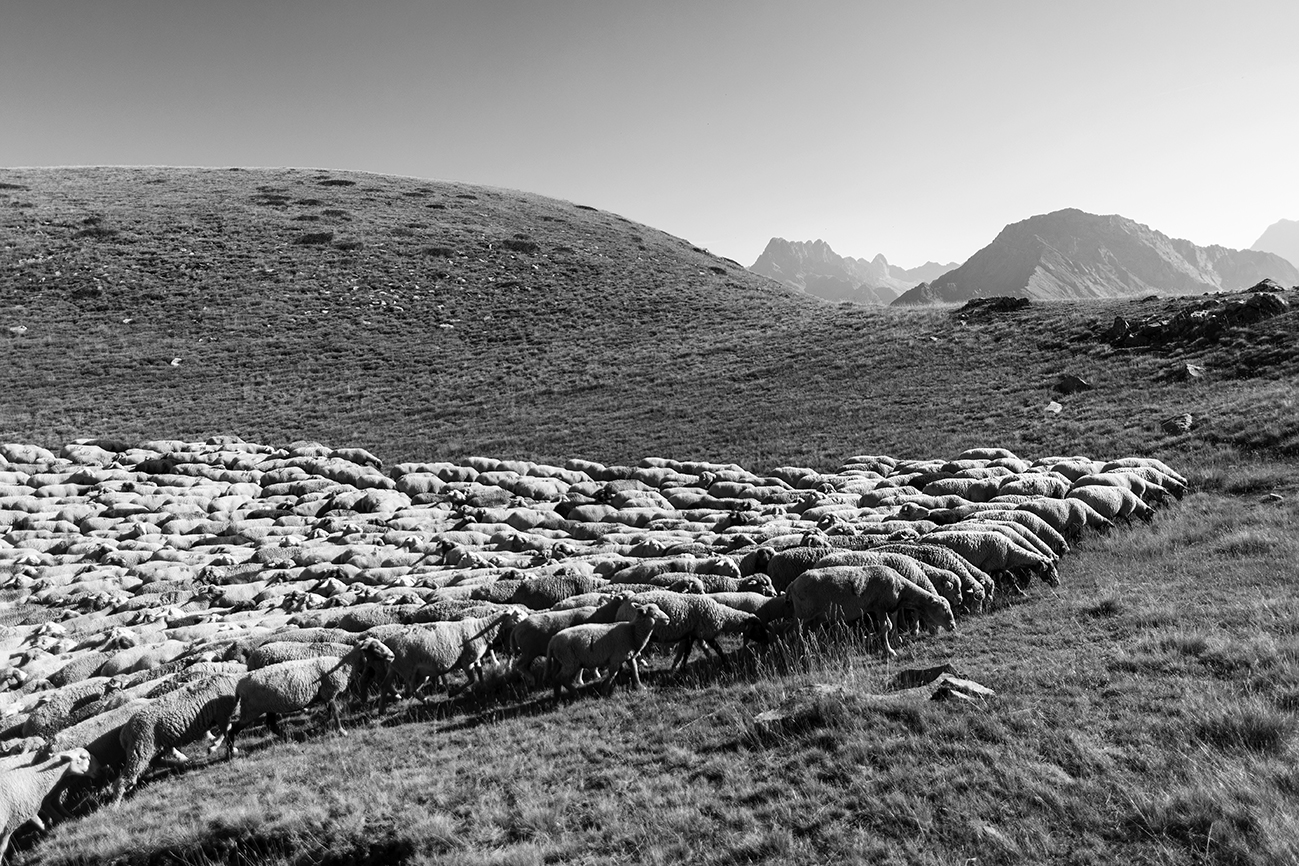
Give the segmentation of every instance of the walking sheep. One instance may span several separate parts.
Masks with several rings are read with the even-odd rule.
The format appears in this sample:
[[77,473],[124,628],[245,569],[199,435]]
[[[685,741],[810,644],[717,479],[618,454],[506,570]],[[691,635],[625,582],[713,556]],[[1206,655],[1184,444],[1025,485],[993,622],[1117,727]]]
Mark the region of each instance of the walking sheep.
[[391,663],[394,654],[384,644],[372,638],[366,638],[342,657],[327,657],[284,662],[247,673],[239,681],[236,687],[236,699],[226,724],[224,734],[227,760],[234,753],[234,739],[239,732],[263,716],[274,734],[284,736],[278,725],[278,717],[283,714],[300,711],[314,704],[324,703],[337,731],[345,735],[339,718],[336,700],[363,668],[370,665]]
[[655,629],[654,640],[659,643],[678,644],[677,656],[672,665],[673,671],[684,666],[696,641],[701,641],[706,653],[710,648],[724,664],[726,658],[715,639],[722,633],[737,633],[756,636],[765,636],[765,628],[755,615],[734,609],[718,603],[705,595],[687,595],[664,591],[652,591],[639,594],[624,602],[619,611],[618,619],[629,622],[636,604],[654,604],[666,615],[669,621]]
[[133,716],[120,730],[119,737],[126,758],[113,788],[113,804],[119,803],[155,759],[163,753],[199,739],[215,726],[229,719],[234,709],[237,688],[241,679],[240,675],[219,674],[205,676],[157,699]]
[[625,596],[605,596],[605,601],[599,606],[590,606],[534,613],[521,621],[511,630],[508,642],[508,651],[514,656],[513,669],[524,677],[531,677],[530,670],[533,663],[537,658],[544,658],[551,638],[562,630],[579,624],[596,623],[610,624],[616,620],[618,611]]
[[934,631],[943,628],[955,631],[955,621],[950,607],[944,599],[917,586],[887,566],[874,565],[870,566],[841,566],[810,570],[801,575],[790,585],[788,593],[795,618],[803,628],[812,623],[837,621],[853,622],[865,616],[872,616],[886,656],[893,657],[897,654],[888,641],[893,617],[901,607],[909,607],[918,611],[925,626]]
[[474,680],[474,670],[489,646],[502,629],[511,628],[523,620],[524,614],[516,609],[502,614],[450,622],[441,622],[411,626],[396,634],[384,638],[384,643],[394,655],[380,686],[380,713],[386,709],[389,686],[398,679],[403,680],[408,694],[423,703],[427,702],[418,689],[430,678],[439,678],[456,669],[463,671],[469,686]]
[[570,627],[555,634],[548,643],[546,654],[548,671],[554,684],[554,697],[559,698],[564,688],[576,695],[583,670],[603,668],[607,670],[602,686],[606,694],[611,694],[615,677],[624,664],[629,664],[634,685],[638,689],[642,687],[638,669],[637,658],[656,630],[669,622],[669,616],[655,604],[630,601],[626,621],[607,624],[589,623]]
[[96,769],[94,759],[86,749],[77,748],[58,753],[24,767],[9,768],[0,779],[0,862],[4,857],[14,831],[30,821],[45,829],[38,816],[43,802],[66,775],[91,775]]

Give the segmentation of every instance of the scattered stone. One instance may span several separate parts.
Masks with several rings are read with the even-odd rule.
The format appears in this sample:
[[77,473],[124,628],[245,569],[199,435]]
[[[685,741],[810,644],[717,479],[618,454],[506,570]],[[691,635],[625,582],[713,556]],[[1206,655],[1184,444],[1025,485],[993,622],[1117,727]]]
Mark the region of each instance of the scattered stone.
[[1063,409],[1062,405],[1054,401],[1050,401],[1044,408],[1044,413],[1051,415],[1059,415]]
[[1067,395],[1081,391],[1092,390],[1094,386],[1079,376],[1072,374],[1062,374],[1053,387],[1053,390],[1062,394]]
[[178,357],[174,357],[170,362],[170,366],[176,367],[180,366],[182,362],[182,358]]
[[956,675],[956,669],[949,663],[933,667],[910,669],[897,672],[887,685],[888,690],[897,690],[913,688],[931,683],[946,675]]
[[1031,301],[1025,297],[996,296],[988,298],[975,298],[968,301],[958,312],[963,314],[976,313],[993,313],[1012,312],[1024,309],[1029,306]]
[[1161,422],[1161,427],[1164,432],[1173,435],[1189,432],[1192,426],[1194,420],[1192,415],[1188,413],[1184,413],[1169,417]]
[[27,327],[23,325],[16,325],[8,328],[8,331],[16,336],[20,336],[28,331]]

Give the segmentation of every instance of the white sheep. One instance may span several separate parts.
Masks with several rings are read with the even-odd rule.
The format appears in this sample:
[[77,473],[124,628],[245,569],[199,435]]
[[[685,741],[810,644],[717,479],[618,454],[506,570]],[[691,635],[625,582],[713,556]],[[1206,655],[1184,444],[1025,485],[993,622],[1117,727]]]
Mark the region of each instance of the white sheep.
[[897,654],[888,641],[893,619],[899,608],[908,607],[918,611],[925,626],[935,631],[941,628],[955,631],[955,621],[950,607],[946,600],[917,586],[886,565],[842,566],[809,570],[794,580],[788,591],[794,616],[803,628],[812,623],[840,620],[848,623],[870,615],[874,620],[885,654],[891,657]]
[[88,750],[77,748],[57,753],[24,767],[9,768],[0,778],[0,817],[3,828],[0,838],[0,861],[5,857],[12,834],[29,821],[44,829],[38,815],[43,802],[66,775],[92,775],[96,770],[95,762]]
[[621,604],[628,596],[619,593],[606,595],[601,605],[538,612],[530,615],[513,627],[508,638],[508,651],[514,657],[513,670],[524,677],[530,677],[530,669],[535,659],[545,657],[550,640],[554,635],[567,628],[577,625],[591,623],[610,623],[615,621]]
[[156,758],[164,753],[199,739],[215,726],[226,721],[233,712],[240,675],[217,674],[204,676],[160,697],[134,715],[120,730],[119,739],[126,757],[113,789],[113,803],[119,803],[127,791],[134,787],[139,778]]
[[586,623],[561,630],[549,640],[546,653],[548,671],[554,685],[555,698],[559,698],[564,687],[576,695],[584,669],[607,669],[602,685],[607,695],[612,692],[615,677],[624,664],[629,664],[635,688],[641,688],[637,659],[656,629],[669,623],[668,615],[653,603],[639,603],[632,601],[626,621],[606,624]]
[[738,633],[759,639],[765,638],[765,628],[755,615],[723,605],[704,595],[682,594],[661,590],[638,593],[623,603],[617,617],[623,621],[630,621],[636,604],[655,604],[670,620],[655,630],[654,639],[658,643],[678,644],[678,651],[671,668],[676,669],[684,666],[696,641],[700,641],[706,652],[711,649],[724,664],[726,659],[715,638],[724,633]]
[[501,630],[510,628],[522,621],[526,614],[513,608],[505,613],[464,620],[413,625],[383,640],[394,656],[380,687],[380,713],[386,709],[388,687],[399,678],[405,682],[407,692],[423,703],[425,699],[418,690],[428,678],[439,678],[456,669],[465,672],[467,686],[474,681],[474,669]]
[[393,652],[377,639],[366,638],[342,657],[326,657],[285,662],[249,672],[240,679],[236,688],[236,701],[226,724],[224,738],[227,759],[233,754],[235,735],[264,715],[273,734],[284,736],[277,723],[280,715],[299,711],[319,702],[326,705],[327,715],[339,733],[344,734],[336,701],[363,669],[371,665],[391,664]]

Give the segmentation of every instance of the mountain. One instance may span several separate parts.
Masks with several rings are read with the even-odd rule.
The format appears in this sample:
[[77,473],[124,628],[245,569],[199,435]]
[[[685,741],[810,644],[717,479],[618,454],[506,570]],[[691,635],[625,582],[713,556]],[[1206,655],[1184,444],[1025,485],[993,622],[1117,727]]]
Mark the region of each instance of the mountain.
[[1251,247],[1251,250],[1277,254],[1299,268],[1299,221],[1282,219],[1269,227]]
[[911,270],[891,266],[881,253],[871,260],[839,256],[823,241],[793,242],[780,238],[773,238],[749,270],[771,278],[789,287],[823,299],[868,304],[886,304],[914,285],[950,270],[954,264],[944,266],[931,262]]
[[1013,296],[1057,300],[1142,296],[1154,293],[1190,294],[1247,288],[1268,277],[1288,286],[1299,282],[1299,269],[1279,256],[1267,252],[1231,250],[1220,246],[1200,247],[1186,240],[1174,239],[1130,219],[1116,215],[1094,215],[1075,209],[1066,209],[1020,221],[1004,228],[994,241],[956,269],[931,280],[927,286],[913,288],[893,302],[900,306],[934,301],[963,302],[976,297]]

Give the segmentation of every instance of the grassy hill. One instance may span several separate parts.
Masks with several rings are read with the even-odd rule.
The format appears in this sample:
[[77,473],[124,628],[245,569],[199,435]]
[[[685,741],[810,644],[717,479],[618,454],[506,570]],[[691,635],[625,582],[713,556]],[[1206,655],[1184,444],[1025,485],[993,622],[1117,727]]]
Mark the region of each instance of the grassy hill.
[[[830,469],[851,453],[947,457],[974,445],[1002,445],[1022,454],[1159,455],[1190,476],[1197,491],[1150,526],[1091,542],[1062,566],[1063,586],[962,624],[960,632],[912,644],[888,667],[846,639],[741,659],[729,673],[702,663],[683,679],[658,678],[649,690],[564,706],[511,693],[401,716],[351,734],[253,749],[243,760],[153,782],[122,806],[62,826],[24,856],[36,863],[592,862],[1191,863],[1289,863],[1299,856],[1294,712],[1299,706],[1299,534],[1294,460],[1299,447],[1297,312],[1228,331],[1216,341],[1120,352],[1100,338],[1114,317],[1170,316],[1194,299],[1035,305],[1011,314],[861,309],[804,299],[681,240],[605,213],[528,194],[403,178],[306,170],[46,169],[0,171],[0,439],[54,445],[82,436],[199,438],[225,432],[268,443],[304,439],[367,447],[389,462],[479,454],[560,462],[569,456],[628,463],[647,455],[733,461],[757,470],[787,463]],[[878,688],[897,667],[949,662],[1000,694],[985,710],[824,699],[804,724],[773,735],[751,719],[812,682]],[[1065,397],[1050,390],[1061,373],[1082,375],[1096,388]],[[1181,411],[1196,416],[1190,433],[1167,435],[1158,422]],[[1170,373],[1187,361],[1206,367],[1205,377],[1178,382]]]

